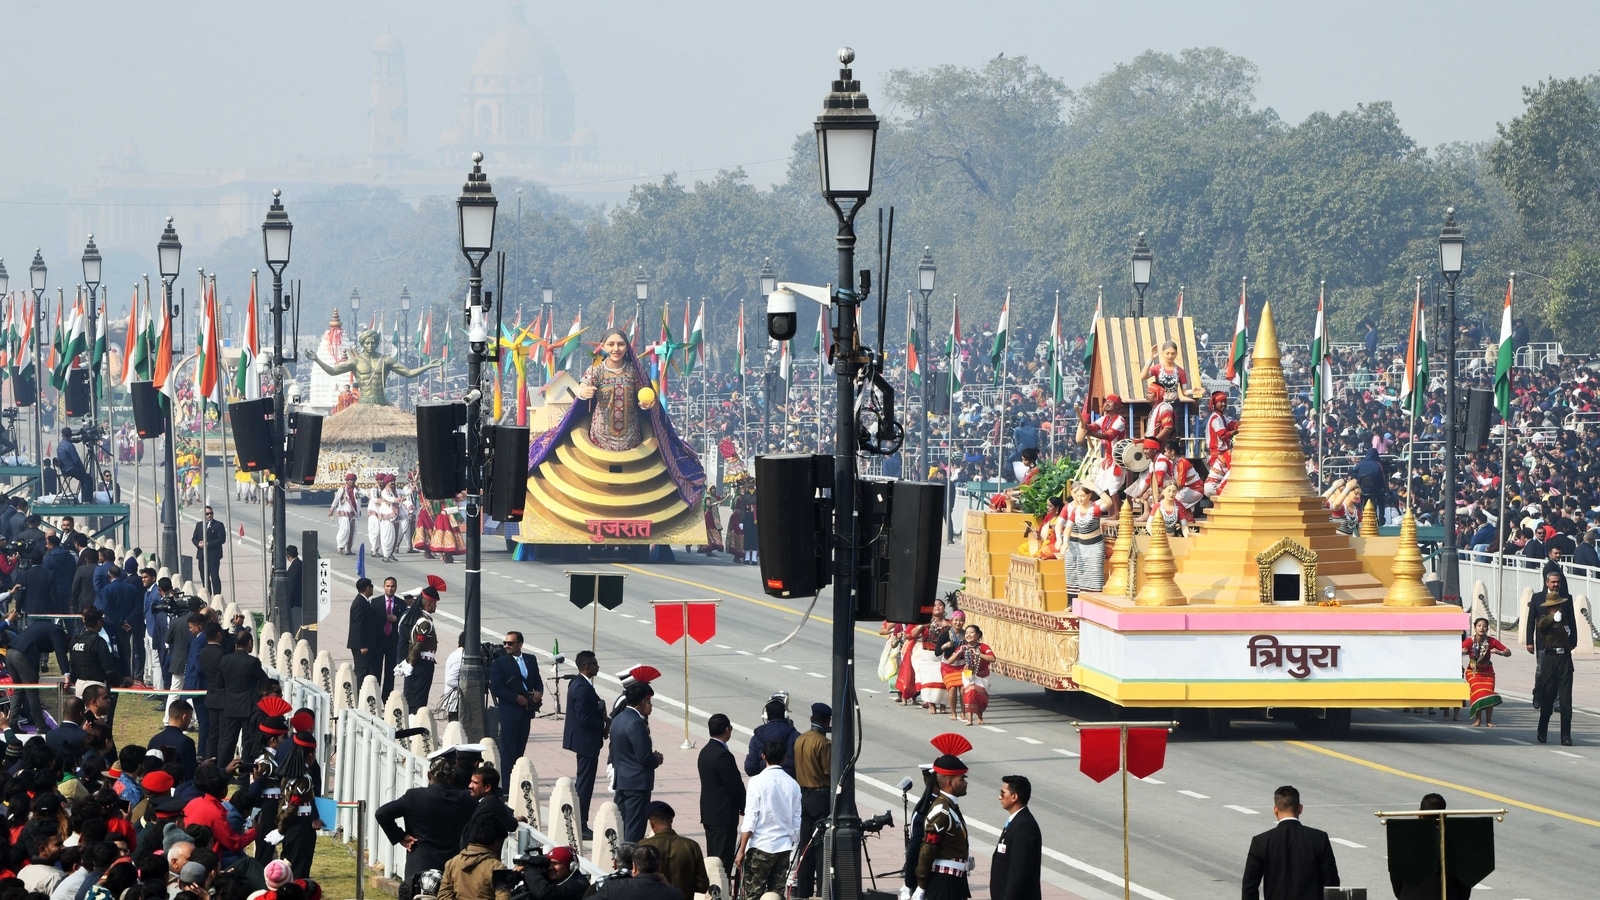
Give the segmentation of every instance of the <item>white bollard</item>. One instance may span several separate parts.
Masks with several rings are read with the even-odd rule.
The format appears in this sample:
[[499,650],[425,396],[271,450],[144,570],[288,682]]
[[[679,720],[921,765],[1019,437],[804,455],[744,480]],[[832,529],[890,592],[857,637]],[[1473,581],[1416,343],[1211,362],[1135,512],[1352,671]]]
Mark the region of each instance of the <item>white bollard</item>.
[[369,674],[362,682],[358,696],[358,708],[376,718],[383,718],[382,704],[380,698],[381,685],[375,676]]
[[386,723],[391,727],[398,730],[408,727],[408,716],[402,694],[398,691],[392,691],[383,708],[383,717]]
[[591,850],[591,862],[606,873],[617,869],[616,852],[622,842],[623,830],[619,807],[612,800],[606,800],[595,810],[593,831],[595,836]]
[[467,743],[464,730],[459,721],[450,721],[445,727],[440,743],[440,747],[449,747],[461,745]]
[[574,848],[580,857],[583,851],[581,812],[573,780],[567,776],[559,776],[551,789],[548,800],[548,813],[546,819],[551,837],[559,844],[563,843]]
[[349,661],[339,663],[335,676],[335,689],[331,692],[332,696],[333,714],[336,718],[343,709],[355,707],[357,703],[357,693],[358,687],[355,683],[355,677],[353,663]]
[[292,659],[291,676],[311,681],[313,676],[312,663],[312,654],[309,641],[305,639],[301,639],[296,642],[293,650]]
[[335,686],[334,677],[335,668],[330,653],[326,650],[320,650],[312,661],[312,681],[327,694],[332,694]]
[[257,656],[265,665],[270,665],[276,656],[276,648],[279,635],[274,625],[269,621],[264,624],[260,633],[256,649]]
[[409,724],[410,728],[428,728],[426,733],[415,735],[409,738],[409,748],[412,753],[425,758],[435,749],[433,742],[433,736],[427,710],[423,708],[411,716]]

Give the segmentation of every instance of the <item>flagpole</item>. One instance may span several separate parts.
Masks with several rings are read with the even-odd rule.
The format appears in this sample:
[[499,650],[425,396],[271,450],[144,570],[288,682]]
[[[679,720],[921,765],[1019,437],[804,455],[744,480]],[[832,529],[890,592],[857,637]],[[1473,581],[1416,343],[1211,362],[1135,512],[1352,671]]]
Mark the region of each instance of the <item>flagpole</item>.
[[[229,421],[219,408],[219,421],[222,440],[223,471],[226,478],[234,455],[228,453]],[[225,509],[229,532],[228,538],[232,537],[233,518],[231,508],[231,498],[238,485],[238,474],[235,463],[233,477],[228,479],[229,485],[224,489]],[[229,569],[229,588],[228,597],[239,603],[236,575],[236,560],[237,554],[236,549],[227,553]],[[222,385],[219,371],[219,392],[225,398],[226,392]]]
[[[1502,414],[1502,445],[1497,529],[1499,536],[1496,557],[1496,599],[1495,622],[1497,630],[1501,630],[1504,619],[1504,583],[1506,532],[1506,522],[1507,518],[1505,502],[1509,457],[1509,436],[1511,425],[1509,416]],[[1511,271],[1508,283],[1507,311],[1503,314],[1503,318],[1509,315],[1510,298],[1514,290],[1515,273]],[[1501,334],[1502,341],[1507,340],[1509,335]],[[1500,357],[1500,349],[1497,345],[1497,362]],[[1510,413],[1509,398],[1505,412]],[[1529,635],[1533,633],[1529,622]],[[1507,377],[1509,382],[1510,372],[1508,368]]]
[[685,601],[681,605],[684,626],[682,639],[684,650],[684,740],[679,749],[684,750],[692,750],[696,746],[690,735],[690,701],[689,647],[691,640],[689,635],[688,618],[689,603]]
[[997,431],[995,440],[997,456],[996,488],[1004,479],[1003,465],[1004,457],[1004,426],[1006,407],[1006,399],[1005,394],[1010,350],[1008,309],[1009,311],[1010,288],[1008,285],[1002,317],[1006,320],[1002,324],[1006,330],[1004,345],[1001,349],[1001,368],[999,382],[999,391],[996,402],[996,427]]

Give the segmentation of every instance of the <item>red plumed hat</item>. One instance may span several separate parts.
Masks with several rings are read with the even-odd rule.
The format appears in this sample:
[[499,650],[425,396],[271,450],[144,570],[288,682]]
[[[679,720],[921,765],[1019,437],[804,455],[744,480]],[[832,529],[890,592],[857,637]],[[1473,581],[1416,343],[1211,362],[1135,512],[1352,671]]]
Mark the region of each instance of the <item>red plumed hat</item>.
[[426,575],[428,586],[439,592],[443,592],[447,591],[447,585],[445,580],[440,575]]
[[969,769],[959,756],[971,750],[973,745],[963,735],[951,732],[936,735],[930,742],[941,754],[933,763],[933,770],[936,774],[950,776],[963,774]]
[[630,668],[623,673],[620,678],[624,685],[632,683],[643,683],[647,684],[661,676],[661,672],[653,666],[640,664]]
[[274,695],[269,695],[257,703],[258,708],[266,718],[286,716],[293,708],[291,704],[280,696]]
[[301,709],[290,718],[289,723],[292,729],[297,732],[312,732],[315,726],[315,720],[314,713],[308,709]]

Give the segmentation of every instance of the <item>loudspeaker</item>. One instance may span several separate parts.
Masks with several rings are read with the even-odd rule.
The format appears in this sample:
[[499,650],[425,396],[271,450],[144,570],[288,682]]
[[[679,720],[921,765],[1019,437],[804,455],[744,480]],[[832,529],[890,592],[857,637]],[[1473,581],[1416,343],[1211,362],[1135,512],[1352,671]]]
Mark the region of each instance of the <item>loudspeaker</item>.
[[88,369],[70,369],[64,393],[66,416],[71,417],[88,416],[92,409],[89,373]]
[[418,443],[418,465],[422,494],[426,499],[437,500],[452,499],[465,488],[465,464],[466,458],[465,435],[460,430],[466,423],[466,405],[460,402],[420,403],[416,408]]
[[832,488],[833,457],[825,455],[782,454],[756,457],[756,511],[759,517],[758,548],[763,588],[767,594],[778,597],[815,595],[829,580],[830,543],[828,539],[831,501],[819,498],[819,488]]
[[929,412],[938,415],[949,415],[951,400],[949,380],[947,376],[941,377],[935,373],[929,386],[929,396],[928,400]]
[[891,505],[887,552],[889,573],[885,590],[880,596],[882,617],[889,622],[913,624],[928,621],[937,591],[938,568],[945,511],[945,486],[940,483],[897,481],[891,484]]
[[287,465],[286,483],[308,485],[315,483],[320,449],[320,437],[324,416],[303,412],[288,413],[290,433],[289,454]]
[[522,520],[527,490],[529,451],[529,429],[525,427],[496,425],[489,427],[488,441],[492,454],[489,480],[485,488],[488,498],[489,515],[500,522],[518,522]]
[[[1458,406],[1458,415],[1460,419],[1459,438],[1457,446],[1459,450],[1470,453],[1489,448],[1490,439],[1490,425],[1491,413],[1494,409],[1494,396],[1492,390],[1470,389],[1464,409]],[[1464,417],[1459,415],[1465,413]]]
[[136,430],[141,439],[148,439],[160,437],[165,434],[165,417],[163,405],[165,399],[150,381],[137,381],[130,384],[132,406]]
[[892,499],[893,479],[866,478],[857,480],[856,515],[856,551],[855,594],[852,600],[853,618],[857,621],[881,620],[881,598],[887,594],[889,576],[888,537]]
[[12,381],[16,407],[32,407],[38,402],[36,378],[23,376],[21,369],[15,369]]
[[230,424],[239,470],[249,472],[271,470],[274,460],[276,444],[273,401],[270,397],[229,403]]

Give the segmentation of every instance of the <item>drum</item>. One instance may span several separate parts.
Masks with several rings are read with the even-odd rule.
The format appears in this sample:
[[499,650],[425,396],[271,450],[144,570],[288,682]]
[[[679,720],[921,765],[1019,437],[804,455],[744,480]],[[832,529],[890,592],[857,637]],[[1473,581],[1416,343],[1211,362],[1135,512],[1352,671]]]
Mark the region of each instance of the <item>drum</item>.
[[1143,440],[1131,439],[1122,439],[1115,443],[1113,449],[1114,455],[1124,470],[1134,473],[1141,473],[1146,471],[1152,466],[1152,459],[1149,451],[1144,445]]

